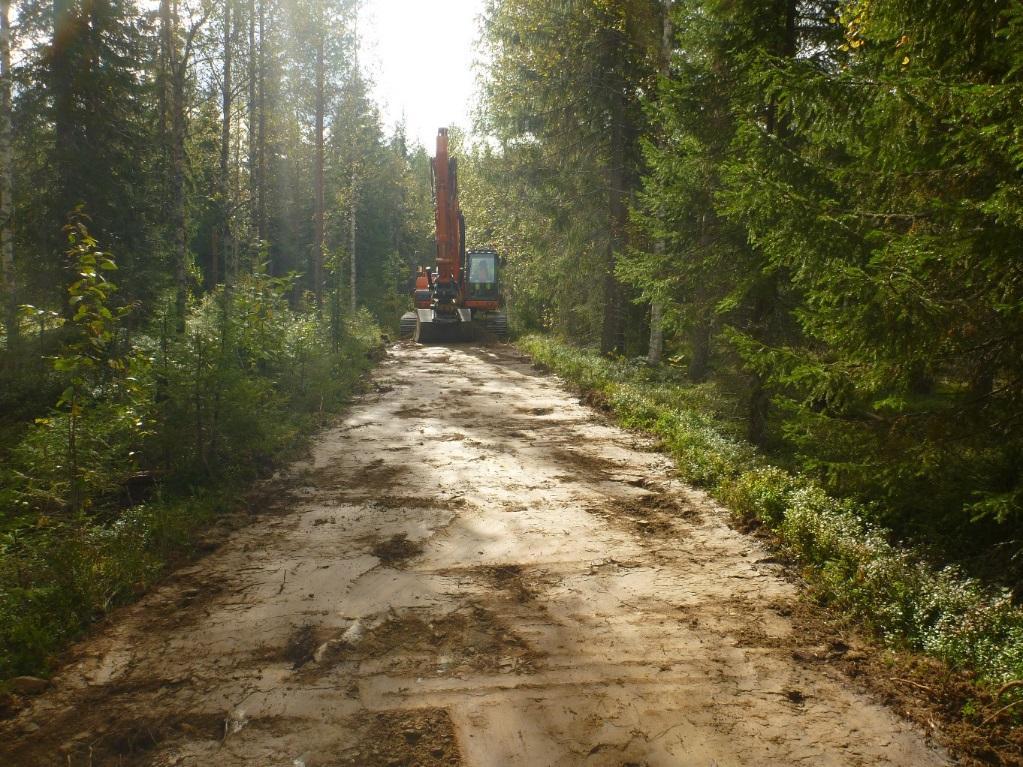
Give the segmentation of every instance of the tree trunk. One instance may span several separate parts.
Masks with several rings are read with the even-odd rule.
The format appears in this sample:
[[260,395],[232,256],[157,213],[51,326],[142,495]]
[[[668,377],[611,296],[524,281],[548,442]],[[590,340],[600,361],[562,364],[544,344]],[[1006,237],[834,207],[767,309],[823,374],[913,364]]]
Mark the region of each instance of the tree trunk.
[[[710,350],[714,316],[705,286],[698,282],[692,289],[692,305],[701,308],[688,331],[691,356],[687,374],[691,381],[701,382],[708,377],[710,370]],[[708,218],[713,218],[713,213],[706,212],[701,216],[699,227],[698,249],[701,254],[706,254],[713,241],[713,232],[716,224],[708,224]],[[712,189],[706,187],[705,192],[707,200],[713,199]]]
[[249,211],[251,238],[258,240],[258,208],[256,202],[258,195],[257,116],[257,63],[256,40],[256,0],[249,0],[248,10],[249,14],[248,23],[248,122],[247,137],[249,181]]
[[322,4],[318,4],[319,16],[317,27],[317,41],[315,83],[316,92],[315,137],[315,166],[314,173],[315,195],[313,261],[312,267],[313,285],[317,312],[322,314],[323,296],[323,283],[325,200],[324,157],[325,80],[325,64],[324,60],[325,36],[323,25]]
[[170,59],[173,40],[170,0],[161,0],[159,6],[160,32],[159,77],[158,81],[160,120],[160,137],[167,167],[166,185],[162,190],[165,196],[161,201],[164,205],[169,206],[171,202],[170,165],[170,151],[172,130],[173,72]]
[[753,374],[751,378],[751,389],[749,407],[748,439],[752,444],[763,447],[767,443],[768,429],[768,418],[770,402],[770,397],[765,382],[759,374]]
[[175,283],[175,326],[178,333],[183,333],[185,329],[187,294],[187,242],[185,200],[185,143],[184,84],[186,63],[179,59],[177,24],[178,19],[177,2],[167,3],[167,11],[163,20],[165,25],[164,38],[167,50],[171,81],[169,109],[171,128],[170,165],[171,197],[170,212],[174,259]]
[[[769,345],[777,334],[777,315],[779,299],[779,277],[776,272],[766,276],[760,275],[760,283],[754,296],[751,323],[755,337]],[[770,394],[767,382],[761,374],[754,372],[750,377],[749,440],[755,444],[762,446],[767,442],[770,405]],[[777,49],[780,56],[791,59],[795,57],[798,50],[797,14],[798,10],[797,0],[782,0],[781,32]],[[768,104],[766,129],[784,143],[790,133],[787,119],[779,119],[777,101],[773,97]]]
[[13,164],[11,113],[11,94],[12,90],[11,57],[10,0],[0,0],[0,276],[2,283],[3,316],[7,337],[7,347],[10,352],[17,347],[20,334],[14,261],[13,192]]
[[936,381],[924,360],[914,360],[909,368],[907,381],[908,391],[912,394],[920,396],[924,396],[933,394],[936,386]]
[[707,320],[701,318],[693,329],[691,336],[691,357],[687,372],[690,379],[695,382],[702,382],[708,377],[710,366],[710,353],[711,323]]
[[[650,336],[647,361],[651,365],[656,365],[660,363],[663,351],[663,304],[658,300],[651,302],[650,325]],[[673,22],[671,15],[673,0],[664,0],[662,10],[662,30],[661,53],[659,72],[662,79],[667,78],[670,74],[670,63],[674,37]],[[656,245],[658,254],[663,254],[666,249],[666,245],[662,237]]]
[[[231,118],[233,106],[233,79],[232,0],[226,0],[224,7],[222,118],[218,193],[220,208],[220,260],[224,281],[227,282],[227,268],[228,254],[233,251],[232,244],[233,234],[231,224],[231,191],[229,174],[231,141]],[[211,267],[210,283],[215,286],[219,280],[217,252],[214,251]]]
[[164,112],[162,119],[167,135],[168,178],[169,182],[168,197],[175,282],[175,330],[179,333],[184,332],[187,295],[187,248],[185,225],[184,172],[184,67],[179,60],[176,0],[161,0],[159,13],[161,22],[161,59],[164,67],[162,97]]
[[608,201],[609,231],[604,279],[604,306],[601,339],[601,351],[605,354],[621,350],[623,345],[624,326],[621,308],[621,287],[615,275],[616,259],[624,244],[627,209],[624,185],[625,135],[624,95],[615,84],[612,100],[610,156],[608,172],[609,196]]
[[353,314],[357,307],[357,274],[356,241],[357,209],[357,173],[354,158],[351,175],[351,182],[349,234],[350,272],[350,308]]
[[[56,238],[54,243],[58,252],[63,255],[66,247],[61,227],[67,216],[77,206],[79,185],[75,172],[75,159],[83,149],[78,139],[76,102],[74,89],[75,67],[71,53],[74,42],[81,33],[81,20],[75,13],[72,0],[53,0],[52,39],[50,58],[49,84],[52,95],[52,115],[55,141],[54,158],[57,188],[54,199],[54,226],[52,230]],[[64,283],[61,287],[62,312],[68,320],[74,315],[66,288],[78,278],[72,264],[61,260]],[[87,73],[77,73],[80,78],[88,77]]]
[[[778,308],[778,278],[776,274],[761,278],[754,295],[750,319],[752,334],[757,339],[769,344],[777,334],[776,330],[777,320],[775,316]],[[750,377],[749,426],[748,439],[759,447],[767,443],[767,428],[770,405],[770,395],[765,378],[758,372],[751,372]]]
[[257,141],[256,162],[258,170],[256,188],[256,231],[258,239],[262,242],[265,238],[266,212],[266,48],[265,30],[266,24],[265,0],[258,0],[258,28],[259,38],[258,61],[258,96]]
[[656,300],[651,303],[650,312],[650,334],[647,361],[649,365],[657,365],[661,362],[663,351],[663,304]]
[[[70,55],[70,46],[78,33],[77,28],[79,21],[73,12],[71,0],[53,0],[53,34],[51,52],[51,88],[54,100],[53,104],[56,140],[56,145],[59,152],[65,156],[75,151],[74,132],[74,99]],[[68,181],[66,174],[58,180],[63,184]],[[60,189],[61,194],[68,195],[69,189]],[[65,167],[59,167],[58,171],[66,171]]]

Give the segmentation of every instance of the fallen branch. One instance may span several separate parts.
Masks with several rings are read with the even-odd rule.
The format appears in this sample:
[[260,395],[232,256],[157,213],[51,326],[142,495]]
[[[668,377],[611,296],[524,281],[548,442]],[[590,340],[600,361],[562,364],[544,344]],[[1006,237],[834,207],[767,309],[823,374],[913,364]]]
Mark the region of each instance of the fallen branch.
[[1000,698],[1007,692],[1013,689],[1023,687],[1023,678],[1018,680],[1014,680],[1007,683],[1000,687],[995,695],[996,699]]
[[991,723],[1001,715],[1010,709],[1022,703],[1023,703],[1023,698],[1020,698],[1004,706],[985,719],[982,723],[982,727]]
[[891,677],[890,681],[894,682],[907,684],[928,692],[934,692],[933,688],[927,686],[917,682],[910,680],[901,678]]

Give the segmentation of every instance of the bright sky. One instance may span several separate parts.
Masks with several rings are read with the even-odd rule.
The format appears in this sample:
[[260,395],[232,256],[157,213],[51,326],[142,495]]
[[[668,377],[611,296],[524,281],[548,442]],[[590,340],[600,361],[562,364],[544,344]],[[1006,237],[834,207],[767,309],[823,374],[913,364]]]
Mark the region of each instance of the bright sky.
[[470,110],[476,96],[476,78],[473,70],[478,38],[478,18],[483,10],[485,0],[364,0],[359,23],[361,65],[375,82],[374,96],[381,108],[387,130],[404,116],[409,138],[419,140],[432,155],[438,127],[456,125],[466,130],[471,128]]

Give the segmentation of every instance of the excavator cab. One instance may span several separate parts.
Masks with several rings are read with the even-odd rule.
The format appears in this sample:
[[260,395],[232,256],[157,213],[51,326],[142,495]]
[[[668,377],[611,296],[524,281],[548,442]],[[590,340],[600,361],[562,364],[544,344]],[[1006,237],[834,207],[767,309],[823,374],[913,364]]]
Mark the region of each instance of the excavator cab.
[[498,276],[499,262],[498,254],[491,250],[469,251],[466,256],[467,263],[466,298],[470,300],[498,301],[500,296]]

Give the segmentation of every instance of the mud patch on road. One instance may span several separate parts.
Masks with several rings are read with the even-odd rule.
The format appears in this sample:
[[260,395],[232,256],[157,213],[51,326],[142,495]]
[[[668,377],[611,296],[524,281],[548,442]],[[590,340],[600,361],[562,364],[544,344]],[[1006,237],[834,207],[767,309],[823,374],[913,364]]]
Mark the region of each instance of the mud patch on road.
[[290,662],[292,670],[299,669],[311,660],[319,643],[317,639],[315,628],[311,625],[306,624],[297,628],[290,637],[282,653],[284,660]]
[[202,740],[222,740],[225,734],[225,718],[210,714],[193,714],[189,715],[173,715],[160,719],[148,718],[124,721],[117,724],[112,731],[90,746],[91,757],[100,764],[107,763],[103,756],[110,756],[112,762],[122,766],[147,763],[147,753],[166,741],[179,739]]
[[639,500],[622,503],[619,512],[622,516],[622,521],[627,521],[635,532],[642,536],[653,535],[665,535],[675,530],[672,522],[663,512],[647,503],[647,496]]
[[700,521],[702,516],[699,510],[692,506],[687,504],[681,499],[668,493],[654,492],[640,497],[634,501],[627,503],[625,511],[629,515],[639,519],[656,519],[666,521],[683,520],[690,523],[696,523]]
[[460,495],[444,498],[435,497],[425,498],[417,496],[378,495],[364,499],[378,508],[387,509],[393,509],[406,508],[411,510],[420,509],[455,510],[466,508],[466,500]]
[[338,764],[344,767],[453,767],[463,764],[450,715],[444,709],[423,709],[363,713],[345,723],[356,736],[358,744],[338,755]]
[[393,486],[395,478],[406,470],[404,466],[397,464],[388,464],[382,459],[377,459],[362,467],[349,478],[344,484],[351,487],[364,488],[387,488]]
[[450,497],[430,497],[376,493],[346,492],[337,501],[350,506],[363,505],[382,510],[394,510],[398,509],[412,511],[425,509],[451,511],[462,509],[466,507],[466,501],[462,495],[454,495]]
[[425,673],[504,672],[527,673],[538,668],[540,657],[526,642],[492,612],[477,605],[430,620],[411,613],[395,615],[362,633],[354,643],[343,641],[330,642],[323,662],[326,666],[349,661],[374,661],[385,667],[388,673]]
[[146,631],[159,631],[185,628],[199,622],[207,616],[210,603],[226,591],[227,586],[222,582],[206,581],[192,577],[180,579],[167,585],[165,591],[154,600],[154,605],[160,608],[144,616],[143,623]]
[[0,693],[0,720],[8,719],[16,715],[23,707],[21,700],[12,694],[6,693]]
[[417,418],[432,415],[431,409],[418,406],[403,406],[394,411],[394,415],[400,418]]
[[36,738],[23,742],[22,748],[9,752],[13,764],[27,765],[61,764],[70,767],[83,767],[95,765],[116,765],[120,767],[139,767],[152,763],[153,751],[169,742],[189,740],[222,741],[225,735],[225,717],[213,714],[170,714],[160,717],[153,716],[121,719],[111,722],[107,716],[88,716],[78,712],[75,721],[76,734],[62,741],[58,731],[52,737]]
[[525,580],[522,568],[516,564],[503,565],[481,568],[481,574],[498,589],[507,593],[515,600],[521,603],[533,601],[536,597],[535,592]]
[[620,527],[624,527],[642,537],[668,534],[677,532],[677,523],[682,521],[692,524],[698,523],[701,518],[700,512],[669,493],[661,493],[653,492],[629,499],[610,499],[606,504],[591,507],[587,510]]
[[508,424],[494,430],[506,437],[518,439],[530,439],[540,436],[540,432],[546,433],[551,432],[558,434],[566,430],[570,430],[579,424],[575,421],[568,419],[560,419],[551,417],[518,419],[508,417],[504,423]]
[[421,543],[409,540],[406,534],[400,533],[392,536],[388,539],[375,544],[371,550],[372,554],[380,559],[382,563],[390,565],[401,564],[407,560],[415,557],[422,553],[423,547]]
[[590,453],[561,448],[551,450],[550,458],[574,472],[578,472],[583,476],[574,479],[586,481],[597,479],[606,479],[616,473],[621,471],[621,466],[612,460]]
[[518,407],[513,410],[518,413],[537,417],[541,417],[549,415],[555,412],[554,408],[550,407]]

